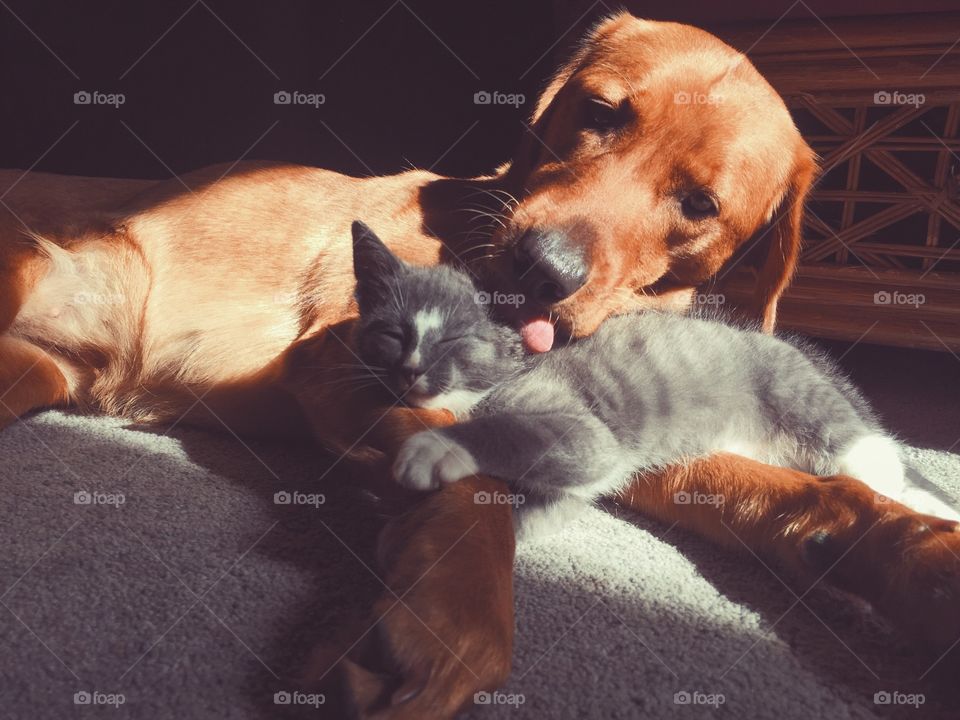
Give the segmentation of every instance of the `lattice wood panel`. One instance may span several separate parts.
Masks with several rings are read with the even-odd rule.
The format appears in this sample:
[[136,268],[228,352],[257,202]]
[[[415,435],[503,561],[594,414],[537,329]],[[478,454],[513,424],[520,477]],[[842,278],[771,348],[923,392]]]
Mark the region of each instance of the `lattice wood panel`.
[[[803,134],[821,158],[822,173],[806,212],[801,270],[781,306],[780,325],[826,337],[960,352],[960,42],[960,13],[829,19],[827,26],[818,18],[782,21],[775,26],[735,27],[719,34],[746,53],[785,99]],[[731,292],[746,292],[752,280],[741,276]]]
[[843,267],[861,265],[881,269],[913,270],[923,274],[934,269],[944,272],[960,270],[960,193],[957,186],[960,161],[955,153],[960,149],[957,133],[960,116],[960,102],[938,104],[927,103],[919,92],[916,99],[924,104],[893,107],[862,105],[847,107],[831,107],[808,100],[800,100],[792,108],[810,143],[822,158],[823,174],[805,216],[805,263],[822,263]]

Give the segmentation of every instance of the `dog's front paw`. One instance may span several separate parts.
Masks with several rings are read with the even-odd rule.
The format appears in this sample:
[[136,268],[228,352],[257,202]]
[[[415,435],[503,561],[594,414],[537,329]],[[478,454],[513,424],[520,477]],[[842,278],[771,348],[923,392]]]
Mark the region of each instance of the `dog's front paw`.
[[883,567],[889,575],[890,580],[881,600],[877,602],[878,607],[900,626],[939,652],[951,648],[960,642],[960,526],[955,522],[919,514],[911,523],[900,522],[892,551],[883,555]]
[[403,444],[393,466],[393,474],[398,483],[407,488],[417,490],[431,490],[476,473],[478,469],[477,463],[469,451],[461,445],[438,431],[427,431],[415,435]]

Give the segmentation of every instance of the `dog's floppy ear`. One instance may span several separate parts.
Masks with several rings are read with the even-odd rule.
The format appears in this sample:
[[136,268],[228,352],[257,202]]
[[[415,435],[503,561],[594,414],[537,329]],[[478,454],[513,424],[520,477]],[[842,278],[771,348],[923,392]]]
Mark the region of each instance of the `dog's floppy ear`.
[[521,182],[533,169],[537,164],[541,154],[547,151],[543,144],[543,139],[552,114],[555,97],[583,61],[586,55],[587,44],[584,43],[571,59],[558,70],[539,97],[536,106],[512,160],[508,166],[510,176]]
[[813,151],[800,139],[786,189],[772,216],[771,225],[764,229],[766,250],[760,261],[750,314],[760,321],[764,332],[772,333],[776,323],[778,301],[789,284],[796,269],[802,243],[802,225],[804,205],[814,177],[816,168]]
[[354,272],[356,279],[355,295],[361,314],[392,297],[392,291],[390,284],[402,270],[403,264],[368,226],[359,221],[354,221],[351,228],[353,241]]
[[547,119],[555,97],[572,76],[583,64],[592,46],[594,31],[587,35],[569,58],[550,79],[538,99],[530,120],[530,126],[542,129]]
[[554,101],[561,90],[575,73],[584,65],[598,41],[619,24],[633,18],[628,12],[623,11],[601,19],[588,31],[569,57],[550,79],[546,86],[539,96],[529,122],[529,128],[524,134],[510,167],[511,171],[518,177],[525,176],[536,164],[541,152],[547,152],[542,143],[544,135],[555,105]]
[[636,20],[628,11],[621,10],[603,17],[593,24],[573,51],[570,57],[557,71],[552,77],[539,97],[531,119],[531,125],[537,125],[547,118],[554,99],[561,89],[584,64],[590,54],[598,43],[621,27]]

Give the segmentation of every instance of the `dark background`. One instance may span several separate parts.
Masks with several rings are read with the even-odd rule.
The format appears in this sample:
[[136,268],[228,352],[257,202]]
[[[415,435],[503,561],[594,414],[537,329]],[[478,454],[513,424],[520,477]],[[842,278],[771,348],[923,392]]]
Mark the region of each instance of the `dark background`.
[[[160,178],[215,162],[232,162],[243,156],[325,166],[354,174],[389,173],[411,164],[428,168],[442,158],[439,168],[455,174],[487,171],[510,156],[538,87],[551,69],[550,47],[555,41],[550,2],[357,2],[348,4],[287,0],[277,3],[212,0],[141,4],[124,0],[91,3],[8,0],[9,11],[0,6],[4,143],[0,149],[0,166],[28,168],[76,121],[80,121],[38,164],[36,169],[75,174]],[[73,94],[79,90],[124,93],[127,102],[118,109],[73,104]],[[496,89],[528,96],[528,106],[476,106],[474,92]],[[319,107],[274,105],[276,90],[324,93],[327,102]]]
[[[216,162],[232,162],[242,157],[300,162],[360,175],[395,172],[410,164],[452,174],[474,174],[488,171],[511,155],[537,91],[587,23],[620,5],[586,0],[491,0],[483,2],[364,0],[348,3],[310,1],[172,0],[168,2],[5,0],[0,6],[0,122],[5,140],[0,145],[0,166],[89,175],[161,178]],[[759,22],[758,33],[778,18],[810,18],[808,6],[824,17],[853,14],[946,9],[956,0],[931,0],[905,8],[903,0],[883,0],[867,8],[853,1],[748,0],[722,4],[698,0],[694,2],[630,2],[630,9],[640,16],[681,20],[712,28],[731,22]],[[280,89],[325,94],[327,103],[318,108],[273,105],[273,94]],[[524,94],[528,102],[523,107],[474,105],[473,94],[481,89]],[[125,94],[122,107],[74,105],[73,94],[80,90]]]

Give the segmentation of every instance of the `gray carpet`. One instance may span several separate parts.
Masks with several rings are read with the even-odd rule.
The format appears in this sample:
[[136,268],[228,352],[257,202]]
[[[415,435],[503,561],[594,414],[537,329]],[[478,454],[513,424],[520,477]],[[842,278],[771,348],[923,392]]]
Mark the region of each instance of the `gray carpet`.
[[[356,512],[357,497],[323,458],[307,450],[176,428],[167,434],[127,428],[119,422],[48,411],[0,434],[0,507],[4,548],[0,562],[0,717],[39,719],[72,717],[205,718],[326,717],[327,709],[306,704],[317,698],[296,696],[294,705],[275,705],[275,692],[289,692],[312,645],[332,635],[341,619],[375,596],[380,583],[368,572],[375,520]],[[913,651],[863,609],[819,586],[800,602],[757,560],[720,551],[688,534],[638,517],[617,517],[597,509],[562,535],[520,548],[516,571],[518,633],[513,677],[500,694],[468,712],[470,718],[600,718],[671,717],[792,718],[958,717],[957,658],[938,659]],[[954,357],[859,346],[844,359],[893,428],[918,448],[913,456],[933,481],[960,499],[960,455],[947,451],[960,437],[960,370]],[[922,707],[875,704],[874,693],[883,692],[924,695]],[[324,504],[275,504],[274,494],[279,492],[324,493]],[[89,504],[75,502],[77,492],[98,493]]]

